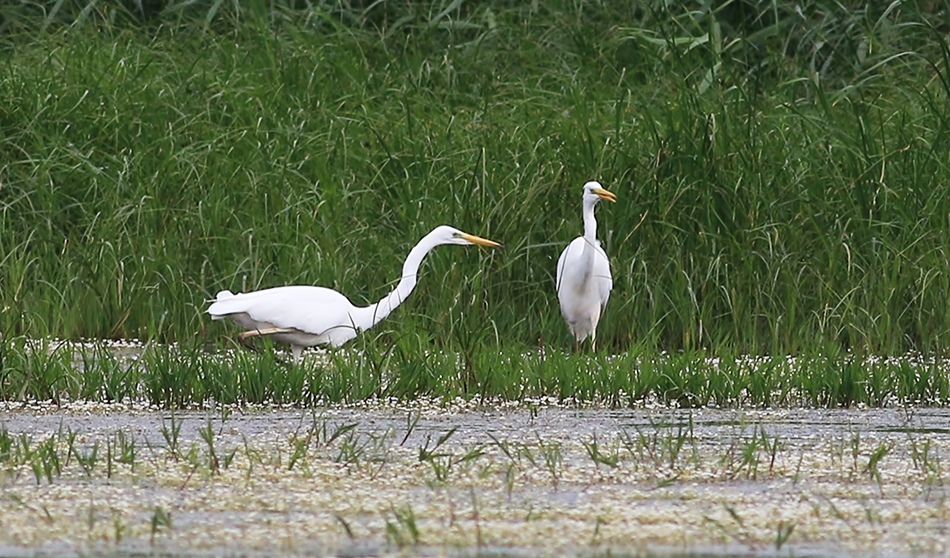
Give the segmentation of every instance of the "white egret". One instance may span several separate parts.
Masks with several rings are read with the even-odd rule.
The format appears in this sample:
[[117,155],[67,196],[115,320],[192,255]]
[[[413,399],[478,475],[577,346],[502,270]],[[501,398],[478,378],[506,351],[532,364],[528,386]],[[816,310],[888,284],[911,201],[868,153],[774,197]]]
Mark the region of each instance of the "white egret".
[[319,345],[338,347],[356,336],[358,332],[371,328],[385,318],[410,295],[416,284],[418,270],[425,256],[437,246],[448,244],[499,247],[496,242],[465,233],[449,226],[438,226],[412,248],[403,265],[402,275],[396,288],[377,303],[364,307],[354,306],[346,296],[334,290],[318,286],[285,286],[238,294],[225,290],[218,293],[215,300],[206,311],[215,320],[230,318],[247,330],[238,335],[242,344],[255,337],[268,336],[276,341],[289,344],[295,361],[299,361],[304,348]]
[[594,213],[595,205],[602,199],[615,202],[616,196],[602,187],[597,181],[590,181],[583,186],[583,213],[584,235],[576,238],[562,251],[557,264],[556,287],[562,314],[578,344],[582,342],[589,336],[593,347],[596,340],[596,328],[606,306],[612,286],[612,279],[608,257],[596,237],[596,221]]

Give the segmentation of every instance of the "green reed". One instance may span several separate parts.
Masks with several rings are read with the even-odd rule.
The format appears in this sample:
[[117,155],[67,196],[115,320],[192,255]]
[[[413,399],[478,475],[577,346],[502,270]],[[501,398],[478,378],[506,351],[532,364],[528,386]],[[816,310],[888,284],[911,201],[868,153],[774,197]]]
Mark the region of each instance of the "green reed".
[[[336,287],[360,305],[380,299],[393,286],[408,248],[433,226],[446,223],[505,243],[499,251],[444,247],[429,257],[413,297],[378,329],[377,343],[408,338],[461,355],[466,377],[457,384],[513,393],[510,379],[495,387],[480,372],[483,351],[570,347],[553,293],[557,253],[580,231],[580,185],[595,178],[618,194],[618,203],[599,209],[600,236],[613,264],[615,287],[598,336],[603,351],[638,349],[781,355],[837,350],[889,355],[915,351],[943,354],[950,338],[947,165],[950,122],[948,48],[938,15],[911,3],[878,8],[851,2],[674,3],[648,2],[635,9],[588,1],[502,6],[463,3],[295,8],[288,3],[165,2],[145,9],[123,2],[88,4],[74,0],[47,14],[27,6],[6,8],[0,26],[0,138],[0,330],[10,335],[217,342],[227,330],[201,313],[215,292],[297,283]],[[229,390],[224,379],[173,395],[150,383],[155,401],[183,400]],[[662,391],[689,404],[697,380],[685,373],[664,379]],[[420,373],[406,391],[427,392],[444,380]],[[557,396],[582,395],[589,387],[561,379]],[[364,396],[385,391],[367,362]],[[720,384],[721,398],[735,397],[737,387]],[[408,358],[411,348],[394,349],[388,359]],[[831,400],[847,402],[852,396],[844,386]],[[441,364],[422,359],[416,366],[436,370]],[[257,399],[284,397],[259,390]]]

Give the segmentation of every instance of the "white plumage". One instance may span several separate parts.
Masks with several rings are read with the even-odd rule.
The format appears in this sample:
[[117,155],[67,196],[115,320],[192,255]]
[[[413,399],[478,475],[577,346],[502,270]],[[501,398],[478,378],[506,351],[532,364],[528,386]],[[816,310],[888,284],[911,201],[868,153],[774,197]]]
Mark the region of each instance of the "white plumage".
[[572,334],[579,344],[589,336],[593,347],[596,340],[596,328],[606,306],[612,286],[612,279],[608,257],[596,237],[596,220],[594,214],[594,207],[602,198],[615,203],[616,196],[602,187],[598,182],[592,181],[585,184],[583,190],[583,213],[584,235],[573,240],[560,255],[557,266],[556,285],[561,311]]
[[448,226],[438,226],[412,248],[404,263],[402,276],[396,288],[388,295],[375,304],[364,307],[355,306],[346,296],[332,289],[316,286],[285,286],[238,294],[226,290],[219,292],[207,311],[215,320],[230,318],[247,330],[238,336],[242,342],[257,336],[269,336],[275,340],[290,345],[295,361],[299,361],[304,347],[323,345],[337,347],[354,338],[358,332],[372,327],[387,316],[408,297],[416,285],[418,269],[426,255],[435,247],[443,244],[499,246],[496,242],[465,233]]

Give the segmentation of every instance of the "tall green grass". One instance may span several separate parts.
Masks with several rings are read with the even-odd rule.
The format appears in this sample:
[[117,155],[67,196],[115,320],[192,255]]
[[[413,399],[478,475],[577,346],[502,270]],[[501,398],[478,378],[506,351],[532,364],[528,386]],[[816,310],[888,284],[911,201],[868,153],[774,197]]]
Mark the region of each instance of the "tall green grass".
[[928,3],[787,2],[639,3],[636,8],[607,2],[481,3],[363,3],[97,2],[72,0],[45,12],[24,5],[0,11],[0,327],[6,335],[137,338],[165,341],[220,338],[224,329],[201,314],[207,300],[219,289],[245,290],[296,282],[338,288],[358,304],[377,300],[393,286],[407,250],[433,226],[445,223],[506,243],[500,252],[442,247],[425,263],[417,293],[370,338],[399,349],[402,335],[460,354],[470,382],[484,382],[475,363],[487,348],[566,347],[571,343],[553,295],[557,253],[580,231],[580,185],[594,178],[618,194],[619,203],[598,208],[599,234],[613,263],[615,289],[597,338],[609,352],[649,346],[655,349],[779,355],[847,350],[879,354],[944,353],[950,341],[950,218],[948,142],[950,77],[945,8]]

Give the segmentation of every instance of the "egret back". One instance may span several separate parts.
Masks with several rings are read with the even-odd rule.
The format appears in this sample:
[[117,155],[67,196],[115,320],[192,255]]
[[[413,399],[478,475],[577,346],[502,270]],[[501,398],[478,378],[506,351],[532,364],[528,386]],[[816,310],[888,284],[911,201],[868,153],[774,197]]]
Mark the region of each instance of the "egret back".
[[216,319],[245,313],[259,327],[269,327],[288,328],[319,336],[328,335],[326,342],[336,345],[352,338],[363,325],[355,321],[353,304],[342,294],[329,288],[314,286],[284,286],[228,296],[221,293],[206,311]]

